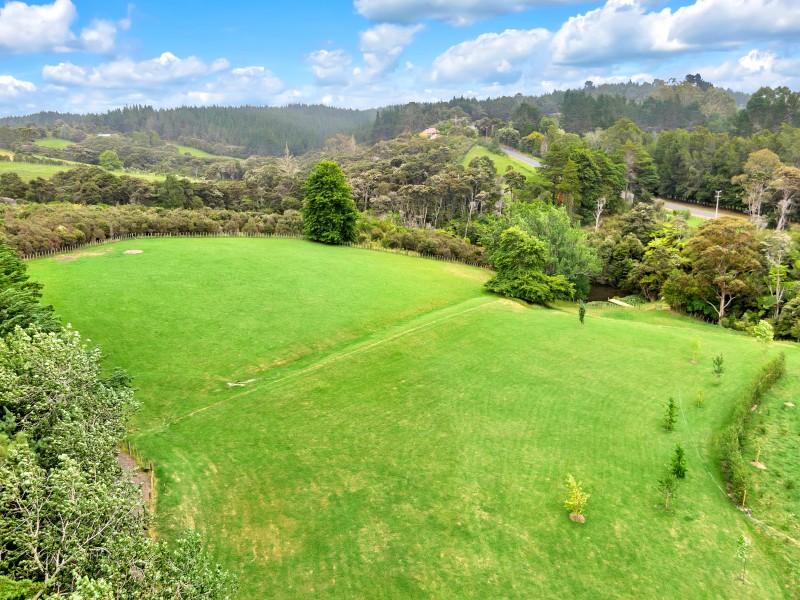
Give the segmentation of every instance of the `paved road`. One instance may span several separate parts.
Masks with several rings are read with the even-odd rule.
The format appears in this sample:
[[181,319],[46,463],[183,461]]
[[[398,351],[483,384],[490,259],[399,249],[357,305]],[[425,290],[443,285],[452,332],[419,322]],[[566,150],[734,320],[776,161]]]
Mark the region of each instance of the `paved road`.
[[[701,218],[706,219],[715,218],[715,209],[713,208],[686,203],[673,201],[663,200],[665,209],[670,210],[689,210],[692,215]],[[529,165],[535,168],[540,168],[541,164],[539,161],[505,146],[501,146],[502,150],[510,157],[514,159]],[[720,210],[718,214],[723,215],[742,216],[741,214],[724,210]]]
[[[692,215],[701,218],[706,219],[715,218],[715,209],[711,207],[695,205],[695,204],[680,202],[669,200],[662,200],[666,210],[689,210]],[[745,218],[746,216],[736,212],[720,209],[719,214],[721,216],[736,216]]]
[[505,146],[501,146],[502,150],[510,157],[514,159],[529,165],[535,168],[541,167],[541,163],[538,161],[530,157]]

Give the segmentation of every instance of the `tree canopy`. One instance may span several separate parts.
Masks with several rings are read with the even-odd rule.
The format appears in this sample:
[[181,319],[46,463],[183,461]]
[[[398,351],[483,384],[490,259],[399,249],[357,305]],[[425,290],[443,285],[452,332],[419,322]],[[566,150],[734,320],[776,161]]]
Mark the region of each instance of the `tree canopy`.
[[571,299],[574,294],[574,286],[562,275],[548,276],[542,270],[547,260],[547,247],[541,240],[529,235],[517,227],[511,227],[502,233],[496,249],[489,255],[497,270],[497,275],[485,284],[486,289],[512,298],[517,298],[533,303],[545,303],[558,299]]
[[305,234],[309,239],[329,244],[339,244],[357,241],[356,227],[357,211],[352,198],[352,190],[339,166],[334,161],[322,160],[316,167],[306,181],[303,189],[305,200],[302,212],[305,222]]

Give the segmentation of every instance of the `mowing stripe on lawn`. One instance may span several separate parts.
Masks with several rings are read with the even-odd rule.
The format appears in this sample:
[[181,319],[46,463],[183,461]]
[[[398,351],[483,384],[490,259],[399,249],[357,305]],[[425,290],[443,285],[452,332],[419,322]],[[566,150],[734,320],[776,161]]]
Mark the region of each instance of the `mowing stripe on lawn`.
[[[307,374],[337,361],[362,353],[367,352],[382,344],[388,343],[404,336],[409,335],[456,317],[481,309],[494,303],[503,301],[496,298],[484,298],[479,299],[481,304],[453,313],[448,312],[454,308],[453,306],[434,310],[423,318],[445,312],[449,313],[422,324],[405,328],[395,333],[368,343],[362,341],[355,344],[355,349],[351,344],[345,347],[353,348],[345,352],[338,351],[317,362],[293,372],[288,373],[277,379],[273,379],[261,386],[254,386],[214,403],[197,409],[173,420],[165,425],[140,432],[142,434],[154,433],[177,424],[207,410],[215,408],[230,401],[270,387],[276,386],[290,379]],[[467,300],[455,306],[474,303],[476,300]]]

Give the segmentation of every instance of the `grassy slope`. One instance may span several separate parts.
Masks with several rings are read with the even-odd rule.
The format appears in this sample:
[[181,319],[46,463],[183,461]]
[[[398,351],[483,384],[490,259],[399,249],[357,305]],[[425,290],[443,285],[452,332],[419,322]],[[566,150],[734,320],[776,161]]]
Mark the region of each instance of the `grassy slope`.
[[191,147],[175,144],[181,154],[189,154],[192,156],[202,158],[229,159],[227,160],[240,160],[232,157],[212,154],[202,150]]
[[[29,181],[37,177],[48,178],[55,174],[75,167],[84,166],[84,163],[63,161],[68,164],[58,165],[52,165],[5,161],[0,161],[0,173],[8,171],[16,172],[24,181]],[[122,176],[126,175],[154,182],[163,182],[166,176],[156,174],[140,172],[116,171],[110,171],[117,176]],[[194,181],[194,178],[187,178]]]
[[[711,440],[729,415],[729,400],[754,373],[763,355],[752,339],[659,312],[608,310],[590,313],[583,328],[571,312],[527,308],[480,293],[483,272],[456,265],[295,241],[291,240],[146,240],[118,244],[108,254],[67,263],[31,262],[33,276],[46,283],[46,298],[109,354],[109,363],[131,367],[146,406],[135,422],[138,444],[158,464],[160,532],[192,525],[205,532],[218,559],[243,573],[241,597],[487,598],[492,597],[677,597],[779,598],[784,575],[763,540],[719,489]],[[674,515],[660,510],[656,479],[678,441],[688,450],[690,476],[680,489]],[[564,473],[574,473],[591,495],[586,525],[571,524],[562,507]],[[743,530],[756,540],[746,587],[736,581],[735,539]],[[683,400],[684,414],[677,432],[666,434],[659,426],[669,394]],[[712,383],[710,356],[725,354],[727,371],[719,385]],[[689,340],[701,337],[701,364],[688,364]],[[706,405],[699,410],[689,402],[699,387],[706,390]],[[224,382],[258,377],[249,387],[228,389]],[[800,355],[791,349],[789,370],[800,367]],[[143,255],[121,255],[124,248],[143,248]]]
[[40,146],[52,148],[63,149],[72,145],[76,142],[71,141],[63,139],[57,138],[44,138],[35,140],[35,144]]
[[37,177],[48,178],[55,174],[73,168],[69,165],[51,165],[4,161],[0,161],[0,173],[5,172],[15,172],[25,181],[29,181]]
[[[780,532],[774,546],[774,550],[784,568],[789,584],[789,598],[800,598],[800,461],[800,419],[798,393],[800,386],[800,373],[796,369],[788,371],[787,375],[763,401],[753,421],[751,442],[748,447],[746,455],[747,460],[755,460],[757,456],[767,468],[763,470],[754,469],[755,493],[750,504],[755,516]],[[795,404],[794,408],[785,404]]]
[[494,164],[499,174],[504,173],[509,165],[510,167],[526,176],[534,176],[536,172],[533,168],[526,164],[516,160],[504,154],[499,155],[489,152],[485,147],[475,145],[468,153],[461,163],[466,167],[472,159],[481,156],[488,156]]

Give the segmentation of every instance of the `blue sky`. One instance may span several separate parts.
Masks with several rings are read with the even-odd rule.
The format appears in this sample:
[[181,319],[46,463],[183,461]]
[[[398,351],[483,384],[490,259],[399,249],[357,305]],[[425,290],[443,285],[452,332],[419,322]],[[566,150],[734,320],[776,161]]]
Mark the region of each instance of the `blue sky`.
[[0,115],[23,114],[41,110],[69,112],[101,111],[134,103],[158,106],[321,103],[362,109],[400,102],[447,99],[455,95],[494,97],[507,94],[537,94],[581,85],[585,82],[667,79],[697,72],[718,85],[750,92],[765,84],[800,89],[800,0],[609,0],[585,2],[564,0],[342,0],[212,3],[142,0],[131,3],[87,0],[54,0],[0,3]]

